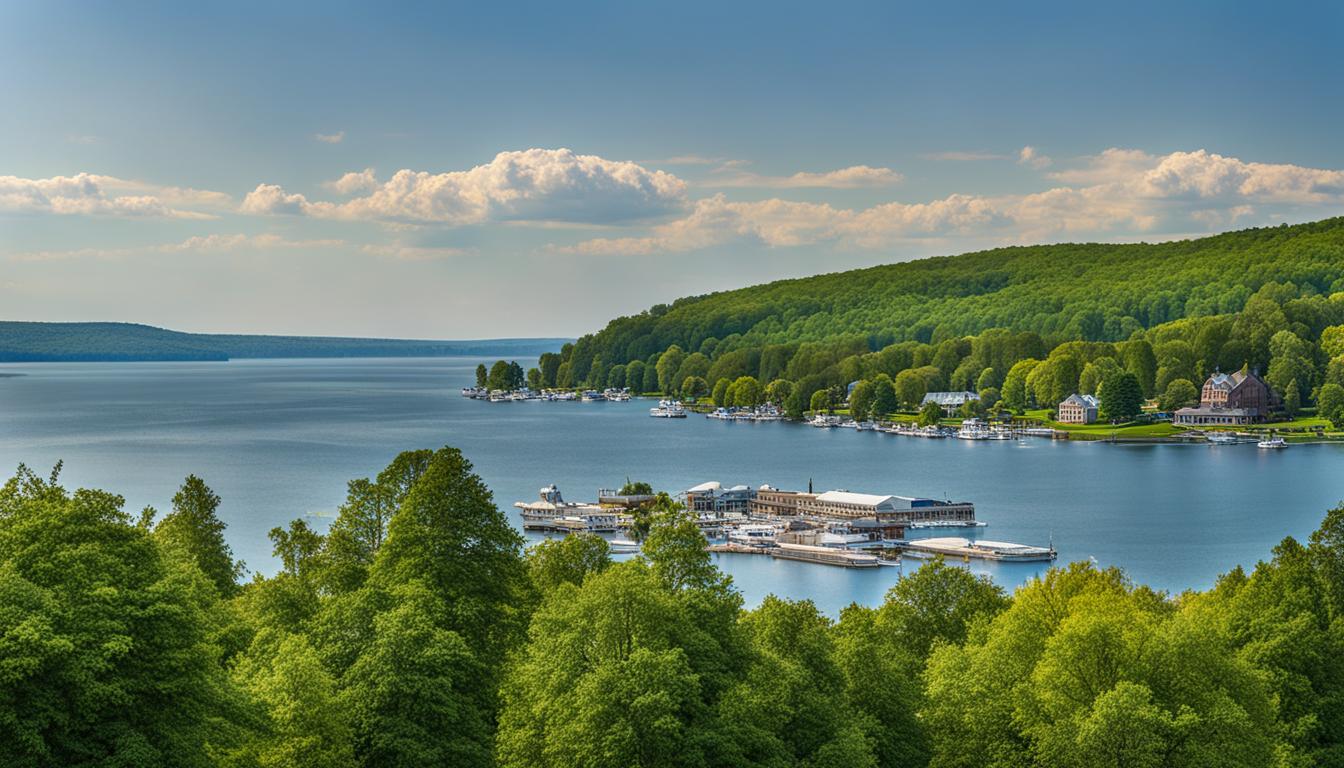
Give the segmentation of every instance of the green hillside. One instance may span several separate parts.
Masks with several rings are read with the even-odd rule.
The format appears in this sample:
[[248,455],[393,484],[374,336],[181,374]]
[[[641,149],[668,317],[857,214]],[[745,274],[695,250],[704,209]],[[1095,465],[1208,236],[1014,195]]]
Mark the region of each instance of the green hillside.
[[436,341],[327,337],[203,334],[183,333],[145,325],[122,323],[57,323],[0,321],[0,362],[87,361],[155,361],[226,360],[236,358],[466,356],[530,356],[559,348],[565,339],[506,339],[471,341]]
[[1298,406],[1310,402],[1327,379],[1331,359],[1339,354],[1325,329],[1344,323],[1344,298],[1330,298],[1344,288],[1344,217],[1307,224],[1245,230],[1200,239],[1154,244],[1071,244],[1005,248],[790,280],[680,300],[610,322],[607,327],[539,360],[537,377],[544,385],[623,385],[646,391],[713,390],[721,379],[755,378],[763,390],[775,380],[794,394],[795,413],[808,407],[813,392],[917,369],[927,389],[1001,389],[1012,366],[1024,361],[1070,358],[1036,375],[1033,385],[1049,378],[1025,399],[1043,404],[1074,391],[1097,389],[1102,372],[1081,378],[1088,364],[1133,371],[1146,395],[1161,395],[1174,379],[1198,381],[1215,368],[1253,367],[1270,374],[1279,390],[1296,389]]

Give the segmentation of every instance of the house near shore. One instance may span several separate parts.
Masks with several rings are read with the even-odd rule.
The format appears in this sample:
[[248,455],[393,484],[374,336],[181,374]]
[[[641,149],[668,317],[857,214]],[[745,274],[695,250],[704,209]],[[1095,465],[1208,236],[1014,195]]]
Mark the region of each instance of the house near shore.
[[1073,424],[1092,424],[1098,419],[1099,404],[1098,399],[1093,395],[1074,393],[1059,404],[1057,408],[1056,421],[1060,423]]
[[964,391],[956,392],[930,392],[926,394],[921,402],[921,406],[930,402],[935,402],[941,407],[945,415],[951,416],[956,414],[965,402],[979,401],[979,396],[976,392]]
[[1173,417],[1173,423],[1180,426],[1227,426],[1246,425],[1265,421],[1272,413],[1280,408],[1279,396],[1254,371],[1244,368],[1229,374],[1215,371],[1204,383],[1201,393],[1201,400],[1198,406],[1178,409]]

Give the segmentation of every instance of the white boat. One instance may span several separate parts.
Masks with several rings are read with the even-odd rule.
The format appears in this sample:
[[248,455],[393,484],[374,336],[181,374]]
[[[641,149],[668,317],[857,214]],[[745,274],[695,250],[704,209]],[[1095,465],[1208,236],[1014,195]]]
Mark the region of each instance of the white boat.
[[641,546],[637,541],[615,538],[608,540],[609,551],[613,554],[636,554],[640,552]]
[[1288,444],[1283,438],[1275,436],[1271,436],[1262,439],[1257,443],[1257,447],[1263,449],[1281,449],[1286,448]]
[[821,428],[829,428],[836,427],[841,425],[841,421],[838,416],[823,414],[815,414],[807,423],[811,426]]
[[734,412],[726,408],[720,407],[705,415],[708,418],[720,420],[733,420],[735,416]]
[[681,403],[673,400],[660,400],[659,405],[650,409],[650,416],[657,418],[686,418],[687,414]]
[[520,510],[524,530],[555,531],[615,532],[618,519],[614,513],[596,504],[564,501],[558,488],[554,483],[539,490],[539,499],[531,502],[515,502],[514,506]]
[[726,537],[730,543],[763,547],[775,545],[779,530],[776,526],[767,524],[744,524],[731,529]]
[[607,399],[604,394],[593,390],[588,390],[583,393],[581,400],[583,402],[601,402]]

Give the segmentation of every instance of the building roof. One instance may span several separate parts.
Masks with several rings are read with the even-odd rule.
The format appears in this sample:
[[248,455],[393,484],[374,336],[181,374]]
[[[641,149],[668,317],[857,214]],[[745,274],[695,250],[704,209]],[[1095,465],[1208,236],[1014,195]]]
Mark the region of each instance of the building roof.
[[1061,404],[1070,403],[1084,407],[1095,408],[1099,407],[1099,401],[1095,396],[1091,395],[1075,393],[1066,398]]
[[718,481],[708,481],[687,489],[687,492],[710,492],[720,490],[722,486]]
[[1205,385],[1212,385],[1221,389],[1230,391],[1240,384],[1248,377],[1246,373],[1240,370],[1230,373],[1214,372],[1207,381]]
[[941,406],[954,405],[960,405],[970,400],[979,400],[978,394],[974,392],[964,391],[959,391],[955,392],[930,392],[926,394],[921,402],[923,403],[934,402]]
[[854,493],[846,491],[832,490],[817,495],[816,500],[825,503],[832,503],[874,507],[894,501],[896,497],[888,495],[881,495]]

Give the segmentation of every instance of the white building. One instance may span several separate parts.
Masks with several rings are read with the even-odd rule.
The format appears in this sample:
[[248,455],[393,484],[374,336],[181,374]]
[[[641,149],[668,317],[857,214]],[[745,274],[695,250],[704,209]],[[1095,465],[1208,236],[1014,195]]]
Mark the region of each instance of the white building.
[[978,393],[967,391],[957,392],[930,392],[926,394],[921,402],[921,406],[930,402],[935,402],[940,406],[946,415],[954,415],[962,405],[969,401],[979,401]]

